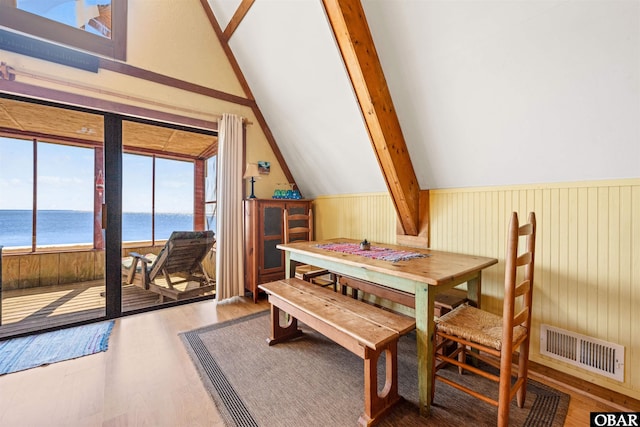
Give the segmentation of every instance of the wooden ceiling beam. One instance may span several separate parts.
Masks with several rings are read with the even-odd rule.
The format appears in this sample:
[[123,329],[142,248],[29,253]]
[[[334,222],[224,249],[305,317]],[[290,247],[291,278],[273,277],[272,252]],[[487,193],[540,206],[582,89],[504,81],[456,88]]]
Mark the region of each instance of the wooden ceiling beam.
[[415,236],[419,234],[420,222],[420,189],[394,106],[360,0],[323,0],[323,5],[346,67],[363,115],[371,141],[397,213],[400,225],[406,235]]
[[[287,164],[263,115],[255,100],[250,88],[230,47],[229,43],[225,40],[223,32],[213,12],[208,0],[200,0],[202,6],[217,37],[220,42],[230,64],[247,98],[252,101],[251,108],[276,158],[282,169],[285,176],[289,183],[295,184],[295,180]],[[242,14],[241,10],[245,5],[247,12],[253,1],[249,0],[243,0],[243,4],[240,5],[234,16]]]
[[228,42],[235,31],[253,4],[255,0],[243,0],[239,6],[225,29],[223,33],[223,37],[226,42]]

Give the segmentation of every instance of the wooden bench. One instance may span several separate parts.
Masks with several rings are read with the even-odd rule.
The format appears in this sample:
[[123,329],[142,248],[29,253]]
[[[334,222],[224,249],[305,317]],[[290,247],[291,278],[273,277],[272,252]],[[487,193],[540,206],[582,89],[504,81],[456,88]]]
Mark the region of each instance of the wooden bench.
[[[292,278],[258,285],[267,293],[271,308],[271,335],[268,341],[270,346],[302,335],[302,331],[298,329],[297,321],[299,320],[360,357],[364,360],[364,412],[358,420],[359,425],[369,426],[374,424],[402,399],[398,394],[397,373],[397,344],[400,336],[409,332],[415,328],[415,320],[409,317],[390,312],[296,278]],[[384,353],[386,360],[385,383],[379,394],[377,367],[379,356]],[[287,324],[281,325],[280,309],[290,315]]]

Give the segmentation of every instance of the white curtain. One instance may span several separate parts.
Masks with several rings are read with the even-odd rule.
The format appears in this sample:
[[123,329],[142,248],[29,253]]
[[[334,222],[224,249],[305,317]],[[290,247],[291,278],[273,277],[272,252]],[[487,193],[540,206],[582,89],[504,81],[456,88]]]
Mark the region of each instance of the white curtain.
[[218,127],[218,166],[217,230],[216,235],[217,241],[216,264],[216,298],[220,301],[244,294],[243,220],[243,126],[241,117],[231,114],[223,114]]

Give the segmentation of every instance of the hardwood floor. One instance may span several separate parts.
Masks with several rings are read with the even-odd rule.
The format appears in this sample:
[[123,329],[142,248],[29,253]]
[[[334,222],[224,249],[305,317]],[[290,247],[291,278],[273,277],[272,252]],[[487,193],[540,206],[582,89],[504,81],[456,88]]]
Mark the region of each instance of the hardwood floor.
[[[108,351],[93,355],[12,374],[0,376],[0,425],[10,427],[37,426],[207,426],[220,427],[224,425],[214,404],[204,387],[177,333],[214,323],[221,322],[259,311],[268,309],[268,303],[261,299],[256,305],[250,298],[240,298],[230,303],[217,304],[214,299],[125,317],[117,320],[110,339]],[[594,398],[577,391],[575,386],[563,387],[535,374],[535,379],[550,384],[572,395],[566,426],[588,426],[590,411],[620,411],[619,405],[606,405],[607,398]]]

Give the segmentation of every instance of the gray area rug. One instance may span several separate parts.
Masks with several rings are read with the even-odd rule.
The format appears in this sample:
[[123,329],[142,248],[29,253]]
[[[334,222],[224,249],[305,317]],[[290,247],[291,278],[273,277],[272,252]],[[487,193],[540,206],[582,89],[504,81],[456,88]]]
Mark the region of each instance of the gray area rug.
[[[182,339],[206,386],[228,426],[355,426],[363,408],[363,360],[303,324],[299,325],[306,334],[299,339],[269,347],[266,342],[270,328],[268,311],[227,322],[205,327],[181,334]],[[418,411],[418,397],[415,334],[408,334],[400,339],[398,349],[399,393],[406,399],[378,424],[382,426],[490,426],[496,424],[498,409],[438,381],[431,417],[427,418],[420,417]],[[562,426],[568,409],[569,396],[545,385],[529,380],[525,408],[518,408],[513,401],[510,417],[511,426]],[[497,394],[497,385],[473,374],[464,374],[465,379],[475,384],[484,383]]]

